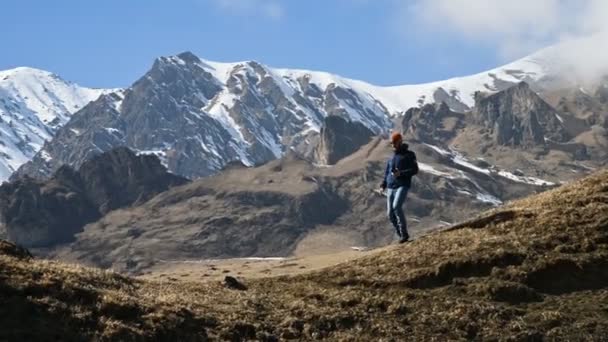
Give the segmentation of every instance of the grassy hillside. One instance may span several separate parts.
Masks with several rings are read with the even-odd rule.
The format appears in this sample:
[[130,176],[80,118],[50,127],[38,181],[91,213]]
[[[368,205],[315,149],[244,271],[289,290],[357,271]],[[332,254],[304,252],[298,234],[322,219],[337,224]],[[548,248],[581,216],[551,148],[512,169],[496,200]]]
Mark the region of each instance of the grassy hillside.
[[381,340],[548,340],[599,341],[608,336],[608,171],[602,171],[576,183],[510,204],[443,232],[434,233],[409,244],[389,247],[378,253],[320,271],[295,276],[245,280],[246,290],[230,289],[220,282],[200,283],[174,281],[156,282],[129,278],[113,273],[29,258],[27,253],[7,243],[0,244],[0,326],[9,328],[0,329],[0,340],[77,340],[81,339],[160,340],[240,340],[255,339],[269,341],[280,339]]

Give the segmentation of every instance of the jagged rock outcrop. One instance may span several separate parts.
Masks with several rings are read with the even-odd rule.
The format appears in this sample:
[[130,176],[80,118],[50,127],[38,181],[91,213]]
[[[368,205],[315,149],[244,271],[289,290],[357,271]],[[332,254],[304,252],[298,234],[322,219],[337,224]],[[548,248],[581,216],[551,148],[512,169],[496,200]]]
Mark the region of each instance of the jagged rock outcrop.
[[524,81],[517,85],[486,97],[477,96],[474,117],[477,124],[481,125],[488,129],[496,144],[500,145],[527,148],[538,146],[544,146],[548,140],[555,142],[566,142],[569,137],[555,109],[538,96]]
[[319,143],[315,151],[315,158],[317,162],[327,165],[333,165],[343,158],[355,152],[362,146],[368,143],[372,138],[374,133],[362,124],[357,122],[352,122],[340,116],[328,116],[324,121],[320,136]]
[[155,156],[138,156],[126,148],[118,148],[96,157],[84,163],[78,171],[66,166],[60,167],[49,180],[45,181],[24,177],[10,183],[6,183],[0,186],[0,230],[6,238],[20,245],[28,247],[45,247],[71,241],[76,233],[80,232],[85,224],[95,221],[110,210],[144,202],[153,196],[174,186],[186,183],[186,179],[167,173]]
[[457,113],[451,110],[449,106],[444,102],[436,105],[429,104],[419,108],[412,108],[407,111],[401,120],[402,124],[402,129],[407,139],[413,139],[425,143],[436,145],[441,145],[446,142],[457,134],[459,129],[464,126],[465,115],[461,113]]

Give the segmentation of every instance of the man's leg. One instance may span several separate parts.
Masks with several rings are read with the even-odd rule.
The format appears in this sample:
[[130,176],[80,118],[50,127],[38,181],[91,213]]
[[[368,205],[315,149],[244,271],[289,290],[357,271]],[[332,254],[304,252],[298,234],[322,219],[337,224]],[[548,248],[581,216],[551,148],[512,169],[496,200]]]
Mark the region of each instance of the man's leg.
[[402,237],[401,234],[398,223],[398,220],[393,209],[393,204],[395,197],[395,191],[396,190],[388,188],[386,194],[387,192],[387,215],[396,232],[400,239]]
[[399,231],[402,238],[408,238],[409,236],[407,229],[407,224],[403,207],[405,201],[407,197],[408,188],[404,186],[397,188],[394,192],[394,197],[392,201],[392,211],[397,219],[397,226]]

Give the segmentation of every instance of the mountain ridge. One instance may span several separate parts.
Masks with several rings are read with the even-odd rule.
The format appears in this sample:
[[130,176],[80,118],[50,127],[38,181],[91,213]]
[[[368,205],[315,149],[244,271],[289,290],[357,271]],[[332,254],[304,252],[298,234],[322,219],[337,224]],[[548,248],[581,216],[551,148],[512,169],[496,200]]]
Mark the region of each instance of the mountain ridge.
[[[226,164],[236,160],[250,166],[260,164],[278,158],[288,150],[294,149],[305,156],[313,157],[325,117],[336,115],[364,125],[376,135],[385,133],[392,129],[395,118],[404,114],[408,109],[432,103],[446,103],[453,111],[470,111],[479,92],[494,93],[527,81],[536,92],[556,82],[556,76],[548,65],[568,45],[551,47],[507,65],[471,76],[424,84],[383,87],[322,72],[304,70],[272,68],[254,61],[235,63],[220,63],[201,59],[189,51],[173,56],[157,58],[149,72],[128,88],[115,96],[123,98],[105,109],[97,108],[101,112],[115,112],[115,118],[108,118],[98,124],[74,124],[52,141],[16,174],[44,177],[64,163],[77,167],[89,156],[104,151],[112,146],[125,145],[143,153],[152,153],[160,157],[171,171],[190,178],[207,176],[220,170]],[[92,117],[85,107],[77,116]],[[70,137],[71,132],[82,132],[83,137]],[[75,151],[62,151],[66,145]]]
[[[203,126],[214,126],[204,134],[214,136],[210,141],[193,133],[185,141],[173,138],[163,141],[143,143],[140,138],[129,137],[138,141],[123,141],[117,137],[104,137],[102,145],[125,144],[143,153],[153,153],[165,161],[171,170],[192,178],[209,175],[221,169],[225,164],[237,159],[247,165],[255,165],[277,158],[291,148],[313,157],[325,115],[338,115],[363,124],[376,134],[384,133],[393,128],[392,121],[409,109],[427,104],[445,102],[453,111],[462,112],[472,110],[477,92],[493,93],[522,82],[528,82],[534,91],[542,93],[572,81],[563,75],[566,65],[561,55],[578,42],[572,41],[549,47],[508,64],[472,75],[428,83],[390,86],[379,86],[325,72],[296,69],[275,68],[253,61],[222,63],[201,59],[190,52],[155,59],[152,71],[163,68],[183,77],[182,84],[172,83],[174,87],[191,93],[190,99],[181,98],[174,90],[166,89],[162,95],[168,101],[177,101],[175,111],[179,111],[180,101],[186,101],[190,109],[179,115],[205,116]],[[39,139],[33,148],[10,168],[5,168],[4,178],[28,160],[35,159],[35,166],[20,171],[32,175],[47,176],[63,162],[76,166],[98,149],[92,145],[88,146],[89,152],[81,151],[73,153],[82,156],[77,159],[54,155],[48,151],[38,151],[43,145],[44,140],[50,140],[65,120],[48,134]],[[153,100],[155,86],[161,87],[174,76],[164,74],[168,79],[158,79],[158,84],[150,85],[149,100]],[[184,71],[200,76],[199,87],[191,87],[184,80],[194,78],[184,75]],[[203,170],[197,171],[193,160],[175,155],[181,153],[194,155]],[[47,170],[44,161],[57,157],[56,165]],[[132,86],[137,87],[147,82],[146,78],[154,74],[148,73]],[[12,152],[0,156],[1,160],[16,159]],[[142,102],[140,111],[144,111],[149,102]],[[115,101],[116,111],[120,112],[120,101]],[[108,127],[116,133],[121,131],[120,127]],[[119,89],[116,96],[123,97],[125,92]],[[164,130],[177,129],[166,127],[155,127]],[[138,122],[149,121],[142,118]]]

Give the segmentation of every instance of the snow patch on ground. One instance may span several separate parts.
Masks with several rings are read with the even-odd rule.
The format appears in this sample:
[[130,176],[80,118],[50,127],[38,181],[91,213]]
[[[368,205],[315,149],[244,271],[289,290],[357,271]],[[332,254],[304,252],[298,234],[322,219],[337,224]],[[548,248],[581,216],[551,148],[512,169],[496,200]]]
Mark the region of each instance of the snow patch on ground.
[[526,176],[518,176],[508,171],[498,169],[497,167],[493,166],[489,169],[479,167],[473,164],[457,151],[453,150],[448,151],[439,147],[427,144],[424,144],[441,154],[450,158],[455,163],[473,171],[491,176],[500,176],[516,182],[529,184],[539,186],[553,186],[555,183],[537,178]]
[[544,180],[538,178],[525,176],[518,176],[512,173],[505,171],[499,171],[498,174],[502,177],[512,180],[516,182],[534,185],[539,186],[551,186],[555,185],[555,183]]
[[480,201],[485,203],[489,203],[495,206],[502,205],[503,203],[502,201],[494,196],[487,194],[478,193],[477,195],[476,193],[476,199]]
[[40,154],[40,157],[47,162],[49,162],[53,159],[52,158],[48,152],[44,150],[42,150]]
[[168,169],[168,162],[166,154],[166,151],[160,150],[137,150],[136,153],[138,155],[153,155],[158,157],[162,165],[167,169]]
[[420,162],[418,162],[419,170],[425,173],[426,173],[449,179],[454,179],[457,178],[453,175],[449,173],[437,170],[432,166],[431,165]]
[[105,130],[109,133],[113,135],[122,135],[122,131],[118,129],[109,127],[104,127]]

